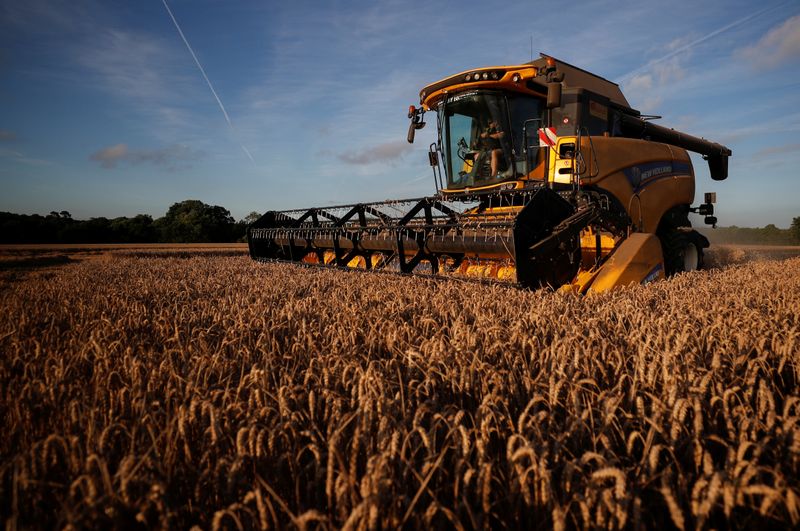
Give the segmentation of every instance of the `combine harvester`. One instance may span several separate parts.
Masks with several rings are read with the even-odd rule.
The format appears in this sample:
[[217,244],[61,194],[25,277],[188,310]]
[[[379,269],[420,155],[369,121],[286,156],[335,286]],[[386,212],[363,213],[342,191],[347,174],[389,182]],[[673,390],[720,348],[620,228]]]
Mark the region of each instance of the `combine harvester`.
[[485,279],[507,282],[528,288],[548,287],[597,292],[632,283],[646,283],[672,274],[701,268],[708,240],[690,227],[689,212],[705,215],[705,223],[715,225],[713,193],[705,194],[705,202],[694,208],[695,178],[688,150],[704,155],[714,180],[726,179],[730,148],[651,123],[652,118],[631,108],[616,83],[544,55],[524,65],[482,68],[460,73],[429,85],[420,92],[420,107],[410,106],[409,143],[424,124],[425,112],[435,112],[439,139],[428,148],[437,194],[423,198],[266,213],[247,230],[250,254],[255,260],[280,260],[332,266]]

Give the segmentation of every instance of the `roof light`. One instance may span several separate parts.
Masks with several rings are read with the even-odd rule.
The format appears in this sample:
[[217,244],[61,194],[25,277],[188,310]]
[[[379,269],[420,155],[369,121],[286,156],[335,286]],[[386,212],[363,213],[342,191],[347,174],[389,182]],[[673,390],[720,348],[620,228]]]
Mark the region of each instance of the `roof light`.
[[512,77],[512,81],[515,83],[519,83],[521,81],[521,77],[519,73],[515,73]]
[[490,75],[493,80],[497,80],[499,76],[498,77],[498,72],[494,71],[492,71]]
[[487,72],[484,72],[482,75],[482,79],[485,80],[487,80],[489,76]]
[[465,81],[470,82],[472,78],[471,74],[466,74],[465,79]]

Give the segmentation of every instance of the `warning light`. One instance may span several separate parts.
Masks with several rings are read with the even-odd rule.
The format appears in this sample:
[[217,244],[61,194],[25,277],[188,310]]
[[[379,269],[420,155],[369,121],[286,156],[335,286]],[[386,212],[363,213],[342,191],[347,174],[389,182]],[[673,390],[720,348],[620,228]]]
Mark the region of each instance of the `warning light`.
[[548,66],[548,67],[553,68],[556,66],[555,60],[551,57],[547,57],[546,62]]
[[408,118],[412,118],[416,113],[416,109],[414,105],[410,105],[409,107],[408,114]]

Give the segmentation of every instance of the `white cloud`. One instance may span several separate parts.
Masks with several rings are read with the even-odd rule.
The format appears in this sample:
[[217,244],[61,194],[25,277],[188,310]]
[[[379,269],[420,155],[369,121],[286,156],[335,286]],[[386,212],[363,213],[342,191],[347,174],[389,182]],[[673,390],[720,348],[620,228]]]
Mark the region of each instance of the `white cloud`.
[[663,92],[685,77],[686,65],[691,55],[691,51],[687,49],[682,53],[672,56],[665,60],[653,63],[646,71],[633,75],[630,80],[624,83],[624,92],[633,106],[644,112],[655,112],[664,100]]
[[0,159],[7,159],[16,162],[36,166],[46,166],[51,165],[51,162],[47,160],[28,157],[24,153],[17,151],[0,147]]
[[697,35],[684,35],[676,38],[666,45],[666,49],[670,51],[674,51],[683,49],[692,44],[690,43],[697,41]]
[[0,158],[21,158],[25,156],[21,152],[9,149],[4,148],[0,148]]
[[345,163],[356,165],[364,165],[397,160],[412,150],[412,145],[404,139],[389,142],[358,151],[344,152],[338,155],[338,158]]
[[800,60],[800,15],[795,15],[784,22],[780,25],[773,28],[754,44],[743,48],[738,51],[739,55],[753,62],[759,68],[775,68],[785,63]]
[[111,168],[116,167],[117,162],[124,159],[128,153],[128,149],[126,144],[117,144],[117,145],[106,147],[90,155],[90,159],[101,163],[102,166],[106,168]]
[[795,143],[791,144],[787,144],[779,146],[773,146],[762,149],[753,154],[753,160],[759,160],[770,159],[777,155],[783,155],[793,153],[800,153],[800,143]]
[[107,90],[113,95],[138,102],[166,101],[171,99],[173,94],[185,88],[185,83],[180,76],[175,74],[175,61],[168,46],[150,35],[113,29],[96,31],[92,38],[80,44],[75,51],[76,60],[85,70],[97,75]]
[[648,91],[652,89],[653,85],[653,78],[652,74],[648,73],[635,75],[626,85],[627,89],[631,91]]
[[90,155],[89,159],[97,162],[105,168],[114,168],[120,163],[125,162],[132,164],[148,163],[172,170],[177,169],[180,164],[186,165],[201,157],[203,154],[186,146],[177,144],[163,148],[147,150],[130,150],[126,144],[122,143],[106,147]]
[[25,66],[26,72],[56,86],[84,92],[88,90],[95,91],[98,106],[90,105],[82,111],[88,114],[94,113],[99,106],[107,106],[107,115],[118,122],[147,123],[147,132],[163,144],[186,141],[188,136],[194,144],[204,136],[197,133],[208,119],[207,133],[218,117],[197,102],[214,104],[202,89],[202,85],[174,34],[164,29],[169,23],[168,15],[163,13],[164,27],[137,27],[121,16],[120,9],[111,9],[104,3],[94,0],[71,2],[63,0],[28,0],[24,2],[0,2],[0,33],[7,29],[11,38],[34,38],[39,45],[26,51],[33,59]]
[[91,14],[98,6],[89,1],[79,2],[61,2],[50,0],[28,0],[24,2],[6,2],[0,3],[0,18],[12,26],[37,35],[37,36],[48,35],[66,31],[79,31]]
[[131,30],[126,22],[117,20],[114,12],[110,11],[101,3],[90,0],[75,2],[44,0],[30,0],[25,2],[10,2],[0,8],[0,15],[7,19],[10,31],[18,31],[21,36],[34,36],[49,53],[36,55],[44,61],[40,64],[34,63],[33,72],[71,82],[82,87],[89,81],[120,99],[130,99],[151,104],[155,101],[164,101],[183,88],[175,85],[180,76],[176,58],[167,42],[148,31]]

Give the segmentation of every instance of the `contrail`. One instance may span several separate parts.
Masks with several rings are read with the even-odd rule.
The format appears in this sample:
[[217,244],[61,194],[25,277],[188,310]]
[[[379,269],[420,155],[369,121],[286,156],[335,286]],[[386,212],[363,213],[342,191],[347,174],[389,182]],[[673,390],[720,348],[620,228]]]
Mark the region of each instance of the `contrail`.
[[[161,0],[166,9],[170,17],[180,36],[191,55],[196,65],[201,73],[225,118],[226,121],[233,131],[234,128],[228,114],[222,102],[214,88],[204,69],[179,25],[171,10],[168,5],[166,0]],[[253,157],[244,145],[241,145],[242,149],[251,161],[255,163]]]
[[195,63],[199,69],[209,88],[217,102],[228,124],[232,125],[231,121],[221,101],[207,76],[205,71],[198,59],[190,44],[186,38],[173,14],[170,9],[166,1],[167,0],[162,0],[163,4],[165,7],[179,34],[191,55]]
[[620,77],[620,81],[627,79],[638,73],[648,69],[655,65],[667,60],[678,54],[706,41],[722,33],[740,25],[767,12],[781,6],[773,6],[761,10],[733,22],[704,36],[674,50],[671,52],[657,59],[653,60],[642,66]]
[[425,174],[407,181],[406,180],[406,184],[409,184],[423,181],[429,179],[431,176],[429,174]]

